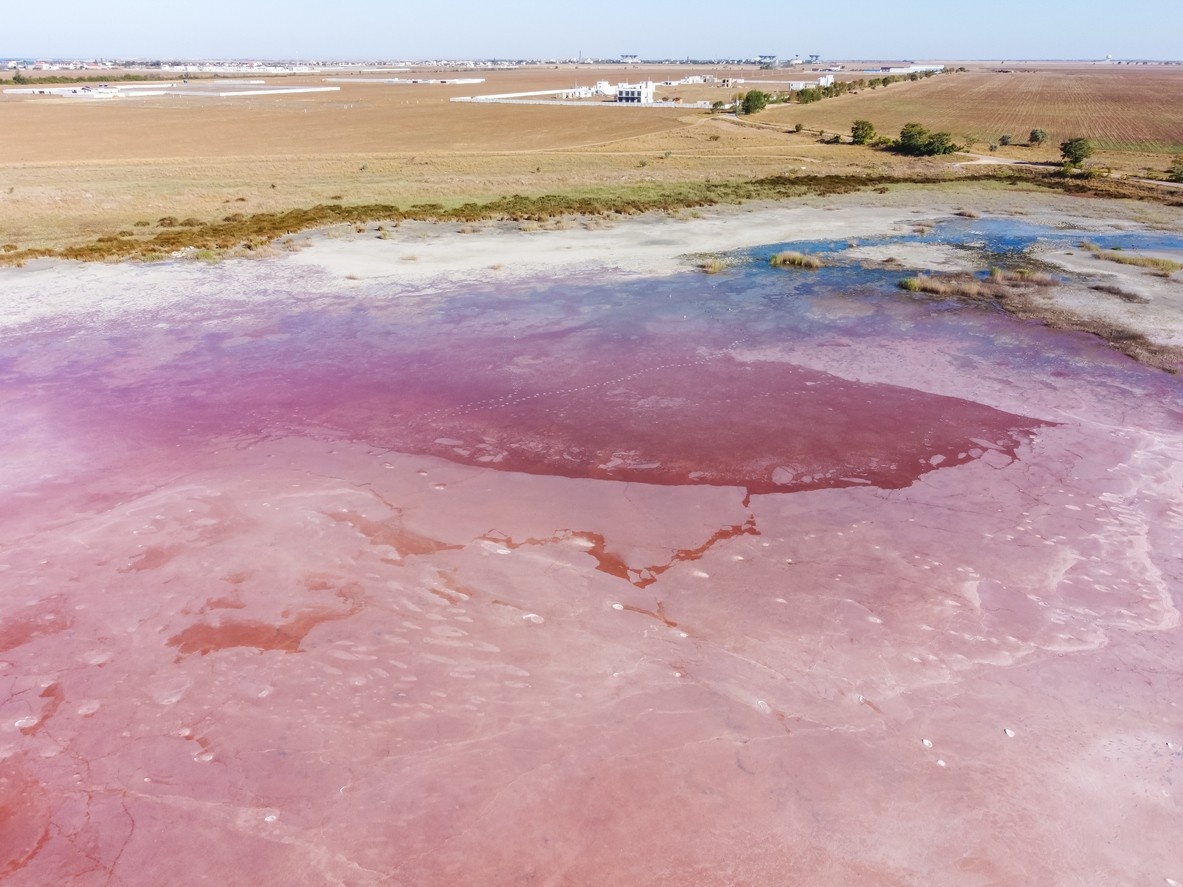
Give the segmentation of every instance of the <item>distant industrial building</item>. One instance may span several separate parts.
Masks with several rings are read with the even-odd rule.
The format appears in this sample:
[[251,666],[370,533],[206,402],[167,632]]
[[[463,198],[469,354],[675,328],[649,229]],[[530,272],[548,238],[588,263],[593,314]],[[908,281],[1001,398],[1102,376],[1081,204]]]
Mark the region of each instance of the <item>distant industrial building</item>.
[[760,79],[751,81],[740,78],[726,78],[721,81],[721,87],[729,88],[750,83],[756,86],[783,86],[792,91],[796,91],[808,88],[833,86],[836,78],[831,74],[825,74],[814,80],[791,80],[785,81]]
[[[944,71],[945,65],[917,65],[913,64],[908,66],[883,66],[878,69],[878,73],[904,75],[915,73],[940,73]],[[875,71],[869,69],[868,73],[875,73]]]

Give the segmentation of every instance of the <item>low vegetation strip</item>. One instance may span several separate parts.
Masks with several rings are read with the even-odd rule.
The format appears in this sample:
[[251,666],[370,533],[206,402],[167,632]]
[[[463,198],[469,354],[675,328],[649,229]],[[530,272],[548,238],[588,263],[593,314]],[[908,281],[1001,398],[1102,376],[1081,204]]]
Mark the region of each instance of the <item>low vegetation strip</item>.
[[1094,254],[1098,258],[1122,264],[1148,268],[1166,274],[1170,274],[1176,271],[1183,270],[1183,263],[1164,258],[1130,255],[1123,252],[1113,251],[1101,251]]
[[[11,79],[11,84],[16,86],[29,85],[60,84],[77,84],[127,82],[149,82],[175,80],[177,76],[170,77],[167,73],[153,74],[133,74],[129,73],[117,74],[73,76],[59,75],[31,76],[17,72]],[[184,74],[179,76],[190,78],[194,75]],[[4,81],[0,80],[0,85],[8,85]]]
[[235,213],[214,221],[165,217],[154,223],[145,221],[136,224],[138,231],[122,230],[84,243],[57,248],[43,247],[18,248],[13,244],[0,245],[0,264],[19,264],[39,257],[86,261],[109,261],[163,258],[182,250],[253,251],[282,237],[307,230],[339,224],[364,225],[373,222],[430,221],[445,222],[512,221],[542,221],[567,216],[628,215],[761,200],[782,200],[812,195],[827,196],[904,184],[941,185],[981,181],[1027,184],[1084,195],[1167,200],[1152,184],[1103,179],[1082,181],[1050,175],[1041,170],[1007,167],[980,173],[955,176],[837,175],[774,176],[738,181],[647,184],[602,194],[548,194],[537,196],[512,195],[481,203],[469,202],[450,207],[431,202],[404,207],[381,203],[346,205],[335,203],[277,212]]

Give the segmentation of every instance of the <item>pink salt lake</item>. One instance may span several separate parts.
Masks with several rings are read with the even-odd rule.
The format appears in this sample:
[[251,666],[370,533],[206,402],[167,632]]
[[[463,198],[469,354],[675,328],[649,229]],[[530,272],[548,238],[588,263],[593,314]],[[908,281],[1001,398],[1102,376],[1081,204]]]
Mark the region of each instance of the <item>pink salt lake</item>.
[[763,273],[624,282],[556,281],[410,297],[360,287],[350,298],[291,288],[252,308],[165,309],[102,320],[61,319],[5,338],[0,533],[0,878],[13,885],[183,884],[1070,885],[1182,884],[1183,654],[1179,625],[1183,419],[1178,378],[1139,367],[1086,336],[1059,334],[992,314],[919,304],[873,284],[833,290]]

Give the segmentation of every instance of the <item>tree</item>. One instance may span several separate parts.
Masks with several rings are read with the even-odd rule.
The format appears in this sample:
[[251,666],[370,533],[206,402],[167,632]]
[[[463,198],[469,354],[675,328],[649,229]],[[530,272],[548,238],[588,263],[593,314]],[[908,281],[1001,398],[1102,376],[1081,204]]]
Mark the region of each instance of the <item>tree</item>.
[[855,120],[851,128],[852,144],[865,145],[873,141],[876,135],[875,127],[868,120]]
[[920,124],[912,122],[907,124],[902,128],[899,139],[896,145],[897,150],[901,153],[918,156],[923,154],[929,135],[928,130]]
[[765,109],[768,103],[768,95],[760,90],[750,90],[743,96],[742,107],[744,114],[752,114]]
[[928,156],[950,154],[957,150],[957,146],[954,142],[950,133],[945,132],[931,133],[924,127],[917,123],[907,123],[901,131],[900,138],[892,145],[893,151],[913,156]]
[[1183,183],[1183,155],[1176,155],[1172,164],[1167,171],[1167,177],[1168,181],[1179,183]]
[[1060,150],[1065,164],[1079,168],[1085,159],[1093,155],[1093,147],[1090,141],[1082,137],[1076,137],[1061,143]]
[[1007,146],[1011,144],[1012,140],[1012,136],[1009,134],[1004,134],[999,136],[997,143],[1002,146]]
[[1036,128],[1031,130],[1028,141],[1030,145],[1039,145],[1047,141],[1048,135],[1043,129]]
[[923,154],[928,155],[941,155],[950,154],[956,151],[957,147],[950,133],[944,132],[933,133],[926,141]]

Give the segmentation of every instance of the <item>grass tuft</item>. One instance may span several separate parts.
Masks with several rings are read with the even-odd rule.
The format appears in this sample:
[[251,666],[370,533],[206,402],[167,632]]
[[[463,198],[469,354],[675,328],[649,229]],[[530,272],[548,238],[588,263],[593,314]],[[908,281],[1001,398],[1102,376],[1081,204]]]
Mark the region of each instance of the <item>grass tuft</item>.
[[1176,271],[1183,270],[1183,263],[1163,258],[1143,256],[1127,255],[1119,251],[1095,251],[1095,257],[1121,264],[1147,268],[1168,276]]
[[809,255],[794,251],[785,251],[773,255],[770,259],[770,264],[774,267],[795,267],[813,270],[823,267],[825,263],[817,256]]
[[1051,275],[1033,271],[1028,269],[1008,270],[992,268],[989,278],[990,282],[997,284],[1030,285],[1042,287],[1057,286],[1061,281]]

